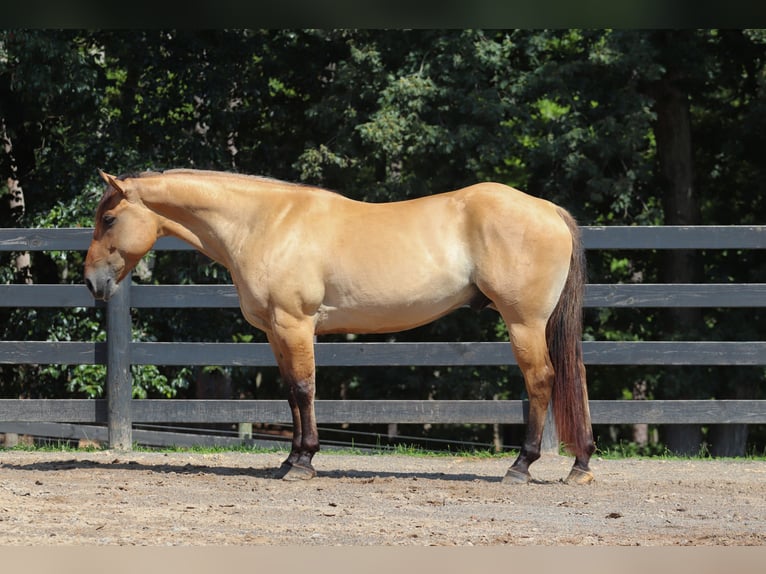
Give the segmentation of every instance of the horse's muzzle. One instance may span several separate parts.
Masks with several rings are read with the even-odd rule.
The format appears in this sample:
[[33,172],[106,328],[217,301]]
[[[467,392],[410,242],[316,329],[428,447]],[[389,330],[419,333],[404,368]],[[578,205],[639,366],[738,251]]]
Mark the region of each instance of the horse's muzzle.
[[85,278],[85,283],[95,299],[106,301],[114,294],[118,286],[117,282],[111,274],[105,269],[103,270],[96,270],[86,273]]

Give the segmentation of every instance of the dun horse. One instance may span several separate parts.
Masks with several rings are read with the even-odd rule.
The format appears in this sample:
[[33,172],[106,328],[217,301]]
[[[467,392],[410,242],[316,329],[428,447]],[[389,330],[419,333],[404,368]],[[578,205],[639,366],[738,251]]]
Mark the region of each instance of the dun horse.
[[85,263],[85,282],[96,298],[108,300],[120,282],[161,235],[177,236],[231,271],[245,319],[266,333],[288,390],[294,426],[291,452],[277,474],[288,480],[312,478],[316,473],[311,460],[320,447],[314,411],[315,379],[314,334],[395,332],[422,325],[465,305],[496,309],[507,324],[510,340],[530,398],[525,444],[503,480],[509,483],[528,482],[530,464],[538,459],[547,407],[551,399],[559,436],[576,459],[567,481],[587,484],[593,477],[588,465],[594,450],[581,348],[584,257],[576,223],[564,209],[501,184],[484,183],[419,199],[381,204],[362,203],[322,189],[245,175],[189,170],[175,170],[117,178],[100,172],[108,187],[97,208],[94,234]]

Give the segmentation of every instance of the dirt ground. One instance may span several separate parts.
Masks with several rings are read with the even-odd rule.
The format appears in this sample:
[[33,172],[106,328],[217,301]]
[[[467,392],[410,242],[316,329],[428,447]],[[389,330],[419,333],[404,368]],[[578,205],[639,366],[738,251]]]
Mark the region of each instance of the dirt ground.
[[593,460],[596,482],[586,486],[563,485],[572,459],[549,455],[532,465],[534,483],[511,487],[500,482],[512,458],[426,457],[321,453],[314,459],[319,475],[309,482],[291,483],[272,478],[284,455],[236,453],[210,454],[185,453],[47,452],[0,451],[0,545],[94,545],[98,546],[281,545],[364,546],[368,545],[465,546],[515,545],[520,546],[675,546],[679,545],[722,546],[766,545],[766,462],[713,460]]

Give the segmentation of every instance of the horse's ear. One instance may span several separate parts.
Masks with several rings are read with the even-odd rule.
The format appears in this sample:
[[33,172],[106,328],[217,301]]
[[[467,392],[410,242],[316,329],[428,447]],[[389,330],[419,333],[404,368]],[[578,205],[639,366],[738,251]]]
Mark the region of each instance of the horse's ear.
[[100,169],[97,170],[101,178],[110,186],[123,193],[123,189],[120,186],[116,178]]

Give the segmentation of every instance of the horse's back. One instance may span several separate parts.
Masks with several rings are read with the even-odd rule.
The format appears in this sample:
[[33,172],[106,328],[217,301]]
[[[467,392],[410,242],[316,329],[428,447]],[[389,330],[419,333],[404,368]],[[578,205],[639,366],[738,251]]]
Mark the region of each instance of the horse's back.
[[[326,252],[325,298],[320,311],[325,330],[342,330],[348,325],[358,332],[370,330],[394,331],[424,323],[484,296],[499,302],[529,299],[520,293],[532,289],[546,294],[565,280],[571,249],[571,236],[555,205],[504,185],[485,183],[453,191],[407,201],[383,204],[338,203],[349,210],[344,213],[335,210],[332,228],[325,236],[333,247]],[[542,295],[545,309],[558,296],[558,292],[550,296]]]

